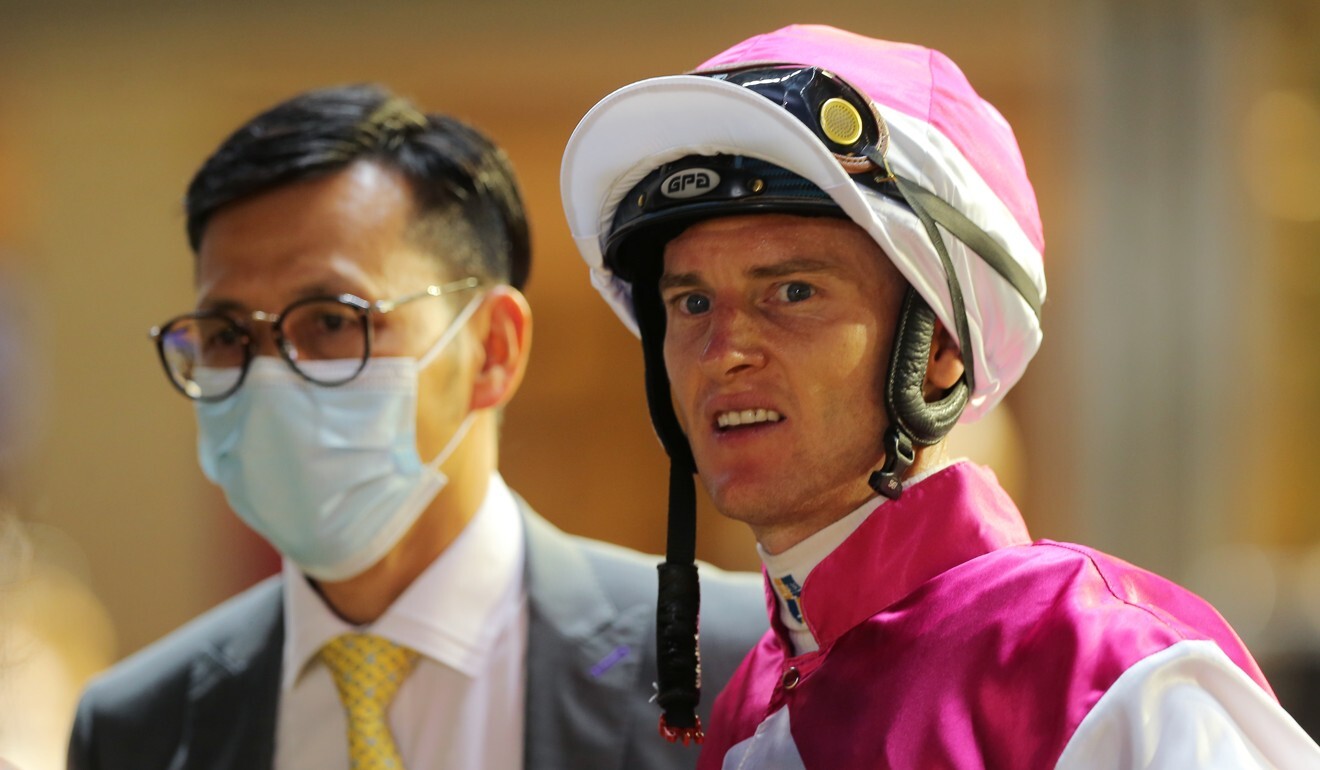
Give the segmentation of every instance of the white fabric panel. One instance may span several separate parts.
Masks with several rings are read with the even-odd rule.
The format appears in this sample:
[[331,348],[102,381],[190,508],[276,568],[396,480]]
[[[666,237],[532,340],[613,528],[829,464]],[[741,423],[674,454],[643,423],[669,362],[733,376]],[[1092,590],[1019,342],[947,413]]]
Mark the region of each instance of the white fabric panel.
[[752,736],[730,748],[723,759],[722,770],[806,770],[792,737],[788,707],[782,708],[762,722]]
[[1075,770],[1099,768],[1129,770],[1237,770],[1263,768],[1314,770],[1320,767],[1320,750],[1295,721],[1212,642],[1184,641],[1143,660],[1125,672],[1103,696],[1074,733],[1055,767],[1059,770]]
[[892,169],[898,174],[917,182],[947,201],[1004,246],[1031,278],[1043,300],[1047,289],[1042,256],[1008,208],[950,139],[927,122],[896,110],[876,105],[877,110],[891,129],[887,156]]

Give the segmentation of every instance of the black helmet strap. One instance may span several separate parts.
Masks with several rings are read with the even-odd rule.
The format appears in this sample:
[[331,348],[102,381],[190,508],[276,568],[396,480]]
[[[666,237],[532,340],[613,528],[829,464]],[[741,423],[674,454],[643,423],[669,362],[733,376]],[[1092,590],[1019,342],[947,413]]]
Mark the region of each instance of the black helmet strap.
[[890,423],[884,435],[885,462],[881,469],[872,473],[867,481],[875,492],[895,500],[902,494],[902,476],[915,461],[915,447],[935,444],[952,429],[968,402],[970,391],[966,373],[946,394],[934,401],[925,401],[924,388],[937,321],[935,313],[917,291],[910,286],[905,294],[896,327],[884,394],[884,402]]
[[704,737],[701,722],[695,711],[700,701],[701,677],[699,647],[699,615],[700,595],[695,553],[696,525],[695,464],[690,447],[673,410],[663,351],[666,320],[657,285],[664,263],[658,258],[644,261],[633,284],[632,299],[643,347],[647,401],[653,425],[670,461],[666,560],[658,566],[659,576],[656,630],[657,652],[657,701],[662,708],[659,733],[671,742],[700,743]]

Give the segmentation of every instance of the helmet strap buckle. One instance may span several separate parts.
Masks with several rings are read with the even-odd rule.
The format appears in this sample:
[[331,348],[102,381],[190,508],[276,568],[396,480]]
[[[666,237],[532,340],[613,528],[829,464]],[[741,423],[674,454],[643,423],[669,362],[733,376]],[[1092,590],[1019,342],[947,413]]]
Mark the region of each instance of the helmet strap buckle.
[[884,433],[885,462],[881,469],[873,472],[868,479],[868,483],[876,493],[893,500],[900,499],[902,492],[902,477],[915,462],[915,452],[912,439],[907,432],[892,424]]

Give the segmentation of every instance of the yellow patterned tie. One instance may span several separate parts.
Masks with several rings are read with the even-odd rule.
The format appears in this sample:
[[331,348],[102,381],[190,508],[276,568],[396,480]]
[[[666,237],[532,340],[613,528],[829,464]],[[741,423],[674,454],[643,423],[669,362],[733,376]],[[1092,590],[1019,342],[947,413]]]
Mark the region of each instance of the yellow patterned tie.
[[417,658],[417,653],[380,637],[355,633],[342,635],[325,645],[321,651],[321,657],[332,673],[347,715],[350,770],[403,770],[403,765],[386,720],[389,705]]

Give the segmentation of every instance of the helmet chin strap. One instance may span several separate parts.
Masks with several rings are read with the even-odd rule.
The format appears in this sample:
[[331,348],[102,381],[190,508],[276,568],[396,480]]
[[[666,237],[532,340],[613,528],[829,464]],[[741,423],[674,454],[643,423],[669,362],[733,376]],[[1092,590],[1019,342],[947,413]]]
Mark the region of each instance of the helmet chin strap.
[[941,399],[927,402],[924,389],[937,321],[934,311],[915,290],[909,287],[900,310],[884,393],[884,401],[890,424],[884,435],[885,462],[881,468],[870,475],[868,482],[875,492],[891,499],[898,499],[902,492],[902,477],[915,461],[915,447],[932,445],[944,438],[957,422],[969,399],[970,391],[965,374]]

